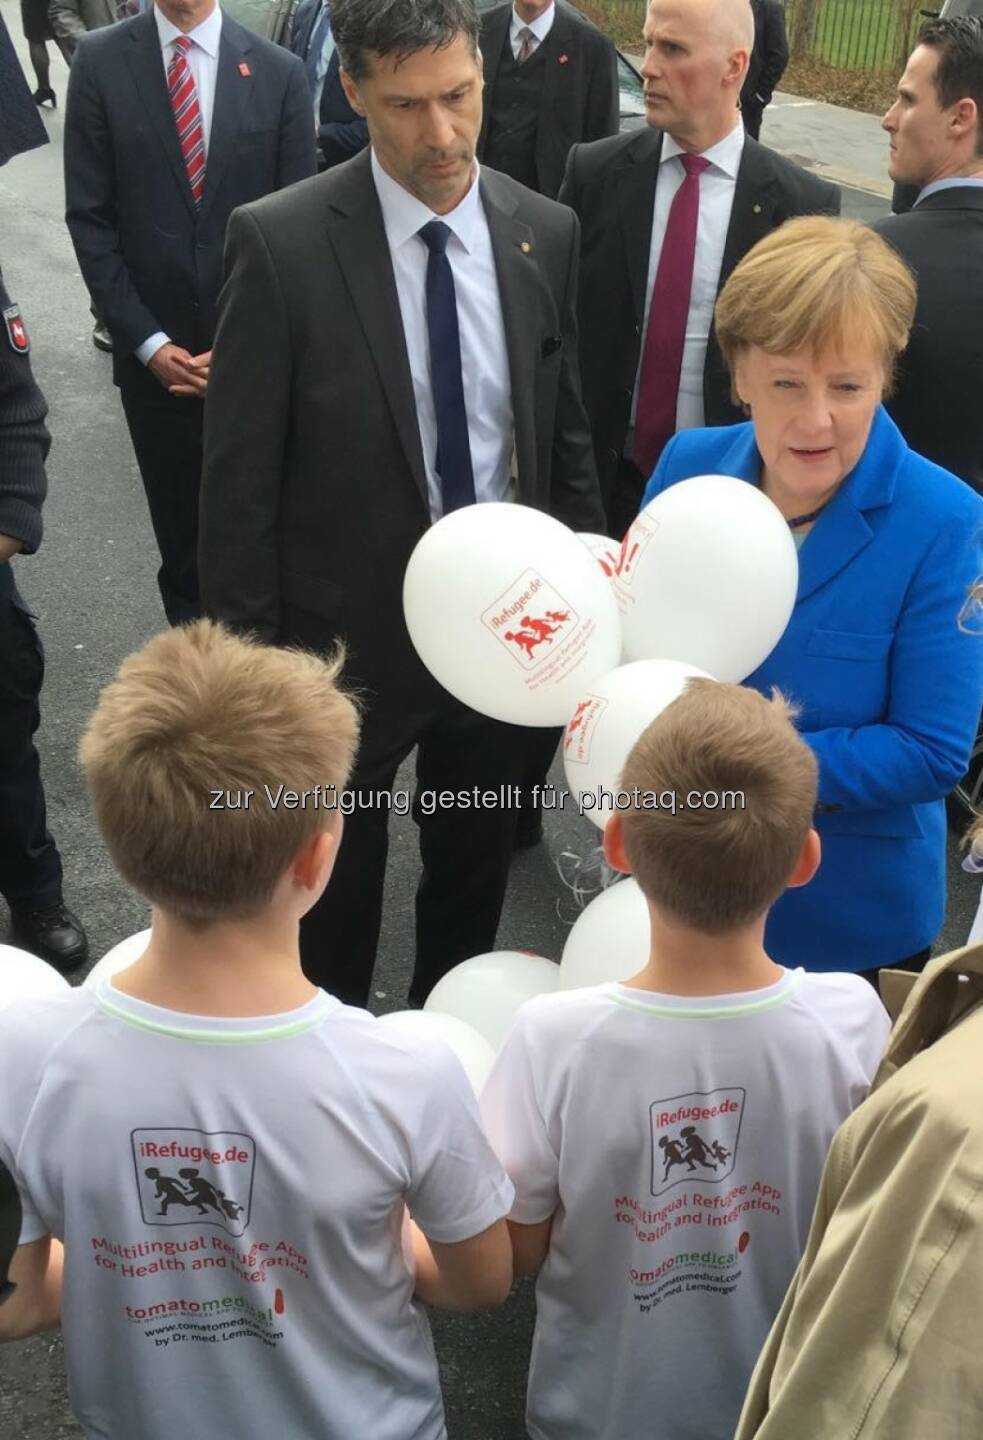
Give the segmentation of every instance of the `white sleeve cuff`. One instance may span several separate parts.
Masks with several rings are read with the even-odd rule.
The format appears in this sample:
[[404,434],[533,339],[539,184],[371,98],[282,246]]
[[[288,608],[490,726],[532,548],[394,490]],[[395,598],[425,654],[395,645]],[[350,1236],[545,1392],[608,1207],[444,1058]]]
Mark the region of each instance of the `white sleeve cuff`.
[[146,339],[134,352],[137,359],[146,366],[159,349],[164,345],[170,343],[169,335],[159,330]]

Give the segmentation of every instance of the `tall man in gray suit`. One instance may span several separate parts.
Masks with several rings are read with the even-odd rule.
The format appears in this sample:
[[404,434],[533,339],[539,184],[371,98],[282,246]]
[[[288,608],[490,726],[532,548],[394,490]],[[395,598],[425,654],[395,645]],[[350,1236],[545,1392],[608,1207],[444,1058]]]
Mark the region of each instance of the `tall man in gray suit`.
[[[365,700],[361,752],[335,880],[302,926],[302,952],[307,975],[350,1002],[366,1003],[380,927],[390,789],[399,764],[418,744],[417,783],[428,792],[493,789],[521,781],[524,731],[479,716],[456,702],[427,675],[413,651],[403,620],[401,593],[406,562],[431,522],[462,505],[515,498],[584,531],[602,522],[589,434],[577,379],[575,312],[579,230],[571,212],[474,163],[482,83],[473,0],[333,0],[332,19],[348,100],[369,122],[370,150],[294,190],[247,206],[232,217],[207,407],[200,560],[205,610],[270,640],[327,649],[340,640],[348,647],[347,675]],[[493,948],[516,826],[510,810],[417,805],[424,870],[417,898],[417,961],[409,999],[419,1005],[441,974],[469,955]]]

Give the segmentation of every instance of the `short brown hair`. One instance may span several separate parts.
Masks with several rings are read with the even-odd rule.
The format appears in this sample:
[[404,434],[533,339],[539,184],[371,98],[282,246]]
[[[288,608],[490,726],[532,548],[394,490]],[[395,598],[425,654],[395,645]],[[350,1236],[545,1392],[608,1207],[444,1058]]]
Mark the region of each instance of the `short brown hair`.
[[738,355],[754,345],[775,356],[809,350],[816,355],[829,347],[843,349],[859,334],[869,337],[880,355],[889,389],[898,355],[905,349],[914,317],[917,294],[914,276],[889,245],[867,226],[849,219],[813,216],[790,219],[756,244],[737,265],[718,296],[715,312],[716,337],[733,378]]
[[[708,934],[724,934],[748,924],[765,912],[782,893],[811,827],[817,792],[817,763],[793,725],[791,706],[776,692],[770,700],[748,687],[692,678],[682,693],[646,730],[629,755],[622,778],[623,789],[633,796],[676,794],[677,812],[636,803],[623,814],[624,847],[641,890],[667,919]],[[726,791],[744,797],[744,804],[680,809],[693,792],[722,799]]]
[[[104,689],[79,747],[99,828],[119,873],[148,901],[190,923],[248,917],[261,911],[303,841],[336,824],[338,810],[329,806],[347,783],[358,737],[357,711],[336,683],[342,659],[272,648],[234,635],[217,623],[203,620],[159,635],[123,662],[115,679]],[[321,785],[326,803],[289,809],[272,801],[281,785],[300,794]],[[215,792],[242,796],[250,790],[253,797],[239,808],[213,808]]]

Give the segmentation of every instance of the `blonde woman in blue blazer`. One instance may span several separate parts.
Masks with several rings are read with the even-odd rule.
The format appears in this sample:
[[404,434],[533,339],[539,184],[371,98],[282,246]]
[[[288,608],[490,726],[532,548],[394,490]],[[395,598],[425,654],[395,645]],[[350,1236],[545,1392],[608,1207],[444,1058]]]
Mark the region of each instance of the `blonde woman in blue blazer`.
[[823,848],[822,866],[810,885],[784,893],[771,914],[765,940],[775,960],[812,969],[870,971],[893,964],[920,969],[942,924],[945,902],[945,797],[966,770],[983,699],[983,639],[960,630],[956,619],[981,568],[983,502],[964,482],[910,450],[880,403],[912,323],[916,289],[910,272],[878,236],[857,222],[819,217],[792,220],[755,246],[735,269],[718,301],[714,323],[738,399],[752,418],[745,425],[679,432],[666,447],[644,495],[644,504],[678,481],[701,474],[725,474],[761,487],[787,519],[799,550],[800,577],[794,613],[782,640],[746,683],[766,692],[776,685],[800,707],[799,727],[820,762],[817,822]]

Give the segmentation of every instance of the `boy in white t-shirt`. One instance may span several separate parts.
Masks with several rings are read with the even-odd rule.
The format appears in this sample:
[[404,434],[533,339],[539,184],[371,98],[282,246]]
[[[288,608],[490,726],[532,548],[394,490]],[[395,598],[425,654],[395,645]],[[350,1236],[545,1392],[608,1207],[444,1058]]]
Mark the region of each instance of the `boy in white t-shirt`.
[[[871,986],[854,975],[789,973],[762,949],[766,911],[787,886],[808,883],[819,862],[819,839],[810,825],[816,800],[816,761],[793,727],[786,704],[738,686],[693,681],[648,729],[629,756],[622,782],[632,807],[608,821],[604,844],[609,864],[634,874],[650,905],[652,954],[645,969],[628,981],[536,998],[521,1009],[481,1098],[484,1125],[517,1190],[510,1221],[517,1274],[537,1272],[537,1318],[528,1391],[527,1425],[534,1440],[730,1440],[755,1359],[802,1252],[828,1146],[840,1122],[864,1098],[890,1025]],[[666,794],[706,797],[700,807],[671,811]]]
[[301,971],[297,927],[328,881],[342,828],[337,799],[347,781],[357,737],[356,710],[334,684],[338,665],[241,640],[205,621],[160,635],[127,661],[104,694],[80,747],[94,806],[109,851],[124,878],[154,904],[151,941],[138,962],[95,988],[13,1007],[0,1016],[0,1156],[18,1182],[24,1217],[10,1277],[17,1287],[0,1310],[0,1338],[15,1338],[57,1325],[60,1305],[72,1400],[89,1440],[173,1440],[174,1435],[301,1440],[441,1440],[447,1432],[428,1321],[417,1300],[460,1310],[502,1303],[513,1278],[506,1217],[514,1192],[481,1131],[477,1106],[459,1062],[444,1045],[406,1037],[312,986]]

